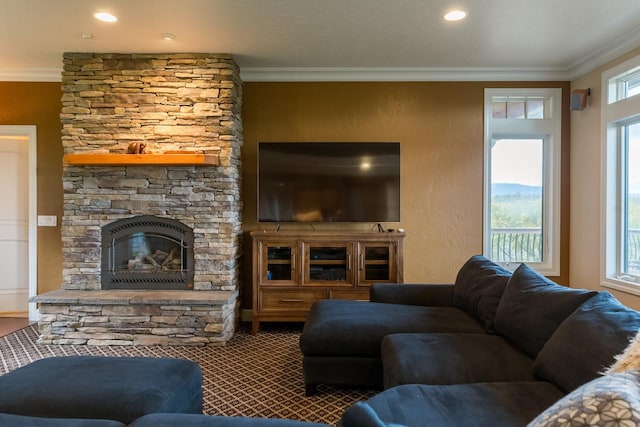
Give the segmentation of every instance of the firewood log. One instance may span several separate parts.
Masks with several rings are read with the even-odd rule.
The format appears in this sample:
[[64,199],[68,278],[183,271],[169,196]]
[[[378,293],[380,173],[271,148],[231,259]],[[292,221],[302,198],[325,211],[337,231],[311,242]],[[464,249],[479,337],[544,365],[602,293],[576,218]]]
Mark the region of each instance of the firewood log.
[[177,249],[176,247],[173,247],[162,264],[163,267],[167,266],[170,263],[174,260]]

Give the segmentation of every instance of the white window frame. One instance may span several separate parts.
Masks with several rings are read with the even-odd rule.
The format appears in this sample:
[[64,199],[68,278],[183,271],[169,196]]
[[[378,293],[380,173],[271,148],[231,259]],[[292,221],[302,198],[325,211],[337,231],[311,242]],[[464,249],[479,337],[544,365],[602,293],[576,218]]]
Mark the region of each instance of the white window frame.
[[[491,153],[492,141],[496,139],[543,139],[543,169],[542,251],[543,257],[542,262],[527,262],[527,264],[541,274],[548,276],[558,276],[560,272],[560,238],[561,192],[562,96],[562,88],[485,88],[484,125],[484,187],[483,208],[484,212],[483,229],[483,254],[489,258],[491,254]],[[548,100],[544,119],[493,119],[492,110],[492,99],[497,96],[512,97],[544,97]],[[521,263],[499,263],[509,270],[514,270]]]
[[[624,186],[622,181],[624,170],[621,154],[620,133],[621,127],[630,122],[640,120],[640,95],[625,97],[617,83],[618,78],[630,71],[640,67],[640,56],[636,56],[602,73],[602,88],[603,92],[601,108],[601,157],[602,161],[601,192],[603,199],[601,205],[600,249],[601,253],[601,283],[603,287],[614,289],[640,296],[640,279],[632,277],[621,277],[623,251],[623,213],[621,199]],[[637,70],[629,76],[637,75]]]

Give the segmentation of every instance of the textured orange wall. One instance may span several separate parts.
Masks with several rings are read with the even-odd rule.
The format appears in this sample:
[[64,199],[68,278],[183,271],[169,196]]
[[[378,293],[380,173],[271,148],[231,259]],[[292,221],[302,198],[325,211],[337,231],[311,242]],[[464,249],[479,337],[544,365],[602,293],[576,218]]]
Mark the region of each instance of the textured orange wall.
[[[562,87],[567,106],[569,82],[513,83],[453,82],[266,83],[248,82],[244,85],[243,110],[244,139],[243,154],[243,227],[245,231],[256,229],[256,149],[258,141],[400,141],[402,155],[401,174],[401,223],[385,225],[394,228],[403,227],[406,231],[404,264],[405,282],[451,282],[462,263],[470,256],[482,251],[483,105],[484,87]],[[36,125],[38,136],[38,214],[62,216],[62,152],[59,116],[61,92],[60,83],[28,83],[0,82],[0,125]],[[62,259],[59,227],[39,227],[38,232],[38,293],[60,288]],[[563,132],[563,180],[561,276],[554,279],[564,284],[568,284],[569,200],[569,113],[565,110]],[[250,307],[250,256],[246,256],[243,307]],[[245,238],[245,252],[249,254],[250,242]],[[358,228],[371,228],[369,224]]]
[[[243,117],[244,132],[243,161],[243,227],[245,231],[273,226],[256,222],[256,150],[258,141],[399,141],[401,145],[401,223],[384,225],[389,228],[403,227],[407,233],[404,246],[404,278],[406,283],[451,283],[460,267],[467,258],[482,251],[483,185],[483,107],[485,87],[560,87],[567,98],[569,82],[510,83],[464,82],[253,83],[244,84]],[[563,139],[562,248],[561,277],[554,278],[565,285],[568,281],[569,155],[568,109],[564,114]],[[245,269],[245,296],[250,292],[250,272],[248,264]],[[284,224],[281,229],[304,227],[296,224]],[[245,242],[245,252],[250,250],[249,242]],[[316,228],[347,227],[331,225]],[[244,297],[243,307],[250,307]]]
[[38,227],[38,294],[60,288],[61,284],[62,259],[60,231],[59,225],[62,213],[62,155],[60,114],[61,84],[56,83],[0,82],[0,125],[35,125],[37,134],[37,213],[44,215],[56,215],[58,219],[58,227]]

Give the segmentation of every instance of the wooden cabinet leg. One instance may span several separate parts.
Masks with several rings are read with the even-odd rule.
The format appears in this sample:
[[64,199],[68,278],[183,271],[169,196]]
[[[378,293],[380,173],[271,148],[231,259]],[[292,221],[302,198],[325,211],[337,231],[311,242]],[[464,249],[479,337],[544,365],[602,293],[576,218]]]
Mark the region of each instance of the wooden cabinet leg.
[[254,317],[252,320],[252,331],[251,329],[252,335],[256,335],[259,329],[259,319],[258,319]]

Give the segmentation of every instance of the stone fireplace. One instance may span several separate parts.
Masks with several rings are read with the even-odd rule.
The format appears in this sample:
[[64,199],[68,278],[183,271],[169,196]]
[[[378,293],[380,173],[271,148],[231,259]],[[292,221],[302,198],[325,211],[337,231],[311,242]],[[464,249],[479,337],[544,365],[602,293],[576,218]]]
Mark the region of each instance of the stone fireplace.
[[239,307],[241,239],[241,201],[240,197],[242,126],[240,114],[242,90],[238,67],[229,54],[128,54],[66,53],[62,83],[62,140],[65,156],[63,168],[64,214],[62,219],[63,279],[61,289],[34,298],[40,305],[40,343],[129,345],[133,344],[204,345],[224,343],[233,334]]

